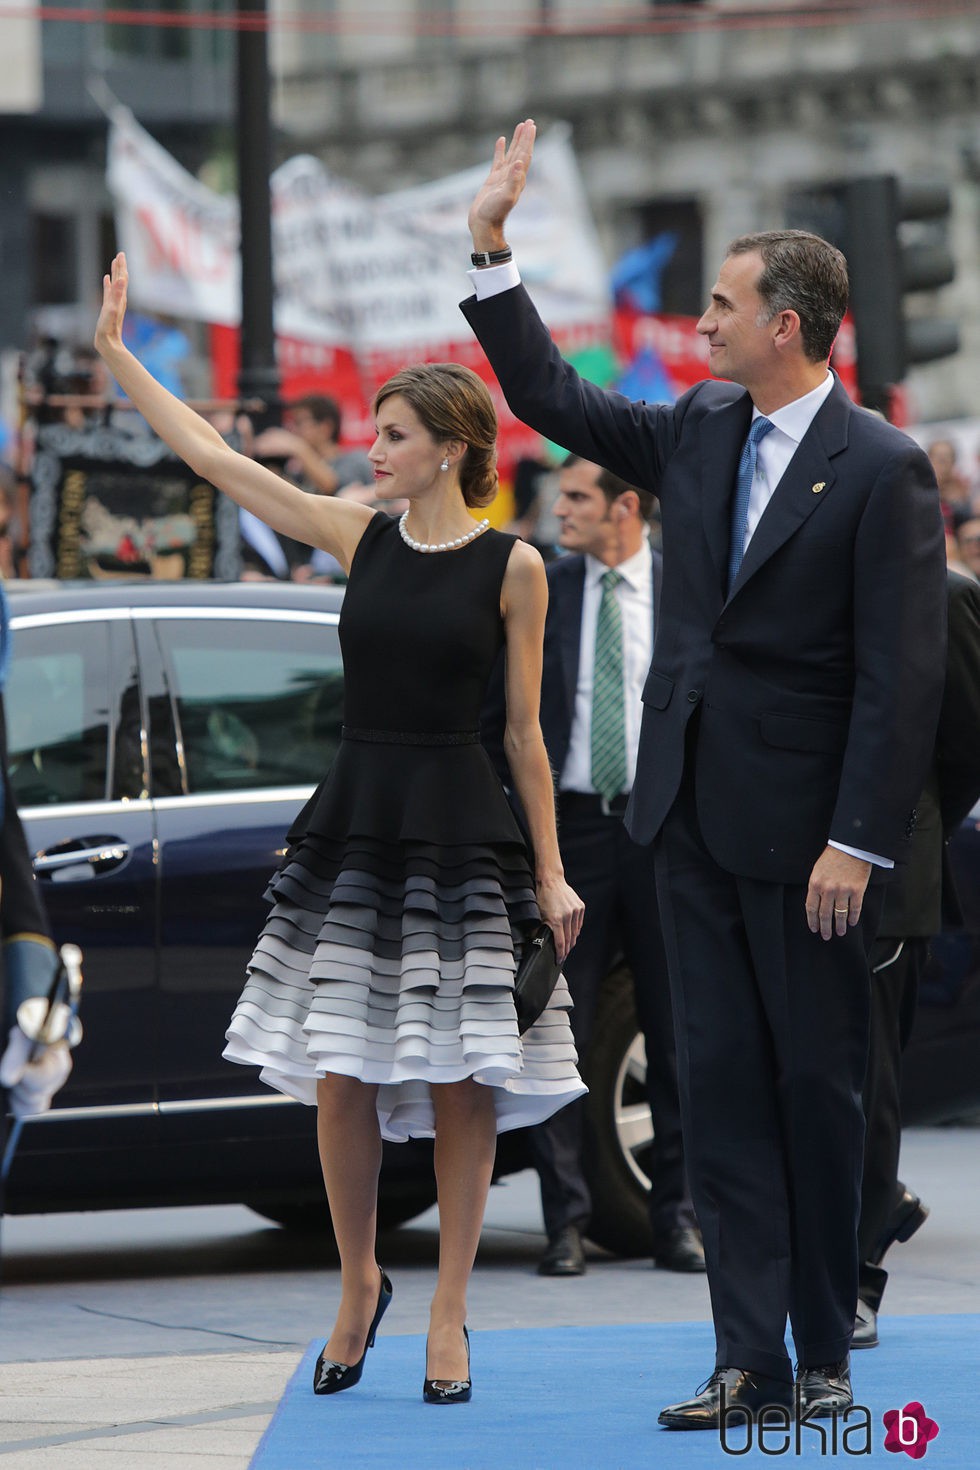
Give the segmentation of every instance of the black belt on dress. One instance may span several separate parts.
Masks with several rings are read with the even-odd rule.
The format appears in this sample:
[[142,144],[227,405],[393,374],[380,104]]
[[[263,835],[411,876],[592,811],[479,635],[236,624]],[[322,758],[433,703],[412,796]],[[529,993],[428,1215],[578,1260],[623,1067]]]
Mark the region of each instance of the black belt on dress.
[[480,743],[480,731],[453,731],[441,732],[401,731],[380,729],[366,729],[343,725],[341,733],[343,739],[373,743],[425,746],[450,746]]
[[625,813],[629,798],[629,793],[621,793],[611,798],[606,798],[596,793],[583,793],[572,791],[559,791],[558,796],[559,812],[571,816],[591,816],[596,815],[621,816]]

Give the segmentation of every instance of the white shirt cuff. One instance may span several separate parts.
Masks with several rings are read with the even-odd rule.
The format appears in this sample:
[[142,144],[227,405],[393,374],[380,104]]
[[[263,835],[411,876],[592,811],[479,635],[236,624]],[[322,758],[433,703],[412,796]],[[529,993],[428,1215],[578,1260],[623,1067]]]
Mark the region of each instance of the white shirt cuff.
[[829,845],[834,848],[859,859],[866,861],[883,868],[890,869],[894,867],[894,861],[866,851],[858,849],[830,840]]
[[512,260],[501,265],[470,269],[468,274],[473,285],[477,299],[482,301],[512,288],[520,284],[521,278],[515,261]]

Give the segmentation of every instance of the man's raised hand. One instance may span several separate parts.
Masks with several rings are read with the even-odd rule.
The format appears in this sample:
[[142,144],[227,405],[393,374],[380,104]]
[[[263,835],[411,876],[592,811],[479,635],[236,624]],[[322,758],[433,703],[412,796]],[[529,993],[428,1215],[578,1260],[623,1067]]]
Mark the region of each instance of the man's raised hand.
[[509,146],[503,136],[497,140],[489,175],[473,200],[468,219],[475,251],[493,251],[505,248],[504,225],[524,189],[533,151],[536,129],[533,120],[525,120],[517,125]]

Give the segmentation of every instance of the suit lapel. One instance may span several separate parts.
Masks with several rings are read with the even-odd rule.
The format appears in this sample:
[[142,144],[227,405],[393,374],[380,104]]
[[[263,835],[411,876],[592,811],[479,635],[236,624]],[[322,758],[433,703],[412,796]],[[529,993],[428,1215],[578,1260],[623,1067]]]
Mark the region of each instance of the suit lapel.
[[653,617],[653,635],[655,639],[659,618],[661,587],[662,559],[659,553],[651,548],[652,611]]
[[725,591],[731,534],[732,501],[740,456],[751,418],[752,404],[747,392],[740,397],[706,415],[700,430],[702,479],[701,486],[701,504],[703,527],[712,562],[716,570],[719,589]]
[[577,687],[585,574],[585,557],[577,556],[562,568],[563,576],[556,578],[562,670],[566,702],[570,717],[574,707]]
[[732,590],[733,597],[763,564],[784,544],[833,492],[838,477],[830,458],[846,447],[846,421],[851,408],[850,401],[838,382],[818,412],[779,482],[748,543],[740,570]]

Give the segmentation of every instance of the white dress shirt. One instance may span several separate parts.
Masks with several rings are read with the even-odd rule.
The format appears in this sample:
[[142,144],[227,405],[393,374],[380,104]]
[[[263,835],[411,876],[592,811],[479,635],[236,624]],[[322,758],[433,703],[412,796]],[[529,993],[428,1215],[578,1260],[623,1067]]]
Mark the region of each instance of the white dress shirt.
[[[624,704],[627,768],[627,789],[631,788],[636,766],[642,708],[641,693],[650,666],[653,641],[652,555],[649,539],[645,536],[640,550],[614,568],[622,579],[612,591],[620,607],[623,634]],[[601,579],[609,567],[591,555],[586,555],[577,681],[569,747],[558,785],[562,791],[594,793],[591,775],[591,721],[596,628],[602,592]]]
[[[751,489],[746,524],[745,546],[750,539],[777,486],[819,409],[833,388],[833,375],[828,371],[823,382],[810,392],[766,416],[774,427],[760,442],[757,448],[756,472]],[[762,415],[754,408],[752,422]]]
[[500,265],[480,268],[475,266],[468,273],[478,300],[484,300],[520,284],[521,278],[515,260]]
[[[760,442],[757,451],[756,473],[751,491],[746,526],[746,546],[771,497],[817,412],[833,388],[833,375],[828,371],[823,383],[800,398],[767,415],[775,427]],[[514,260],[501,265],[482,269],[474,268],[468,272],[478,300],[484,300],[520,284],[520,273]],[[830,845],[845,853],[886,868],[895,866],[892,860],[830,840]],[[753,419],[760,414],[754,410]]]

